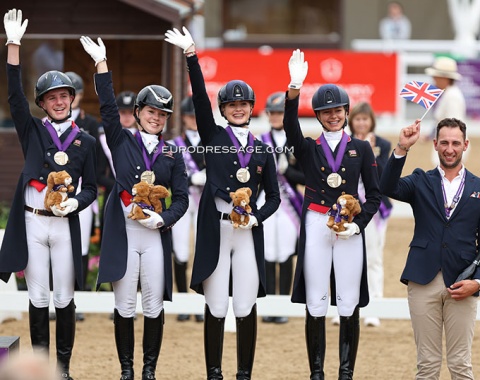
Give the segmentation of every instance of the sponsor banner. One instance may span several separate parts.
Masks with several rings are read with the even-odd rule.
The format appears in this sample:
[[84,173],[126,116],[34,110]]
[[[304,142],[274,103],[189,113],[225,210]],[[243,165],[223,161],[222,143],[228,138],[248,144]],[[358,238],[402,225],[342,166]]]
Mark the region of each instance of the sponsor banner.
[[[343,51],[312,50],[306,49],[304,53],[309,66],[308,74],[301,91],[299,115],[303,117],[314,116],[311,106],[311,99],[316,90],[323,84],[332,83],[343,87],[349,95],[352,106],[361,101],[369,102],[373,107],[376,113],[396,113],[398,100],[397,69],[397,54],[370,53]],[[288,68],[288,62],[293,50],[289,49],[230,49],[205,50],[198,54],[206,82],[206,87],[213,107],[217,107],[217,95],[219,90],[226,82],[236,79],[245,80],[253,89],[256,96],[255,115],[264,110],[267,97],[271,94],[278,91],[286,91],[290,78]]]

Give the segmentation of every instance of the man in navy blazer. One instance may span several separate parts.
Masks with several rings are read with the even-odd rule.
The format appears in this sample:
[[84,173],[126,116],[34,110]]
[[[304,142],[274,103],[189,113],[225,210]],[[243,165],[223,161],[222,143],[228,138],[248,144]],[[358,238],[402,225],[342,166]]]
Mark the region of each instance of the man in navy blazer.
[[401,130],[398,143],[383,172],[381,179],[381,190],[387,196],[408,203],[412,206],[415,222],[414,236],[411,242],[407,261],[400,280],[408,286],[408,301],[417,349],[417,379],[439,379],[442,360],[442,333],[445,329],[447,360],[447,365],[452,378],[473,379],[471,352],[477,308],[477,298],[480,285],[480,268],[475,271],[472,278],[456,282],[457,277],[476,257],[478,250],[477,238],[480,227],[480,179],[467,170],[462,162],[462,154],[468,148],[469,142],[466,137],[466,125],[458,119],[446,118],[438,123],[433,143],[439,157],[439,167],[426,172],[417,168],[409,175],[401,178],[401,173],[409,150],[417,141],[420,135],[420,120]]

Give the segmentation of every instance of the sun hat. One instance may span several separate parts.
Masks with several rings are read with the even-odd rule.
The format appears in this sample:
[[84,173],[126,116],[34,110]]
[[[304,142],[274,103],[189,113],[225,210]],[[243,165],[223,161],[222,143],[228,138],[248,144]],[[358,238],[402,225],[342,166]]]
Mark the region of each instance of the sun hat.
[[436,58],[432,66],[425,69],[425,73],[433,77],[440,77],[449,78],[455,80],[459,80],[462,76],[458,73],[457,64],[455,60],[449,57],[442,56]]

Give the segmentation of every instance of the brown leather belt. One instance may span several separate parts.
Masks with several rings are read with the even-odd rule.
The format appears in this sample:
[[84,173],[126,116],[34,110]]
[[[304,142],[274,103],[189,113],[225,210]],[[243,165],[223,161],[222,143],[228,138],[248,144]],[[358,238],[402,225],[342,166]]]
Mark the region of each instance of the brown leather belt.
[[31,207],[25,205],[24,208],[24,210],[38,215],[47,216],[51,217],[56,216],[53,212],[41,209],[35,209]]

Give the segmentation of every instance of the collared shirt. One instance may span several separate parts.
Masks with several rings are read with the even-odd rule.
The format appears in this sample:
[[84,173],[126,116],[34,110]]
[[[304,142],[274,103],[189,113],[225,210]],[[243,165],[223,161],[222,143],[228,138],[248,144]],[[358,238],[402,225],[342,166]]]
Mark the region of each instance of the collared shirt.
[[190,130],[186,130],[185,133],[192,146],[197,146],[200,144],[201,140],[198,131]]
[[143,143],[149,154],[151,154],[159,143],[159,137],[156,135],[149,134],[142,131],[140,131]]
[[244,147],[246,146],[248,142],[249,128],[247,127],[231,127],[232,130],[234,134],[237,138],[242,146]]
[[343,129],[339,131],[329,132],[323,132],[325,138],[328,144],[332,151],[333,152],[336,148],[342,137],[343,131],[344,133]]
[[[439,166],[436,166],[441,176],[443,184],[445,191],[446,200],[448,205],[451,205],[454,197],[458,190],[461,184],[465,169],[463,164],[462,167],[458,174],[451,182],[445,177],[445,173],[443,169]],[[462,195],[463,191],[459,195],[460,198]],[[455,209],[455,204],[452,213]]]

